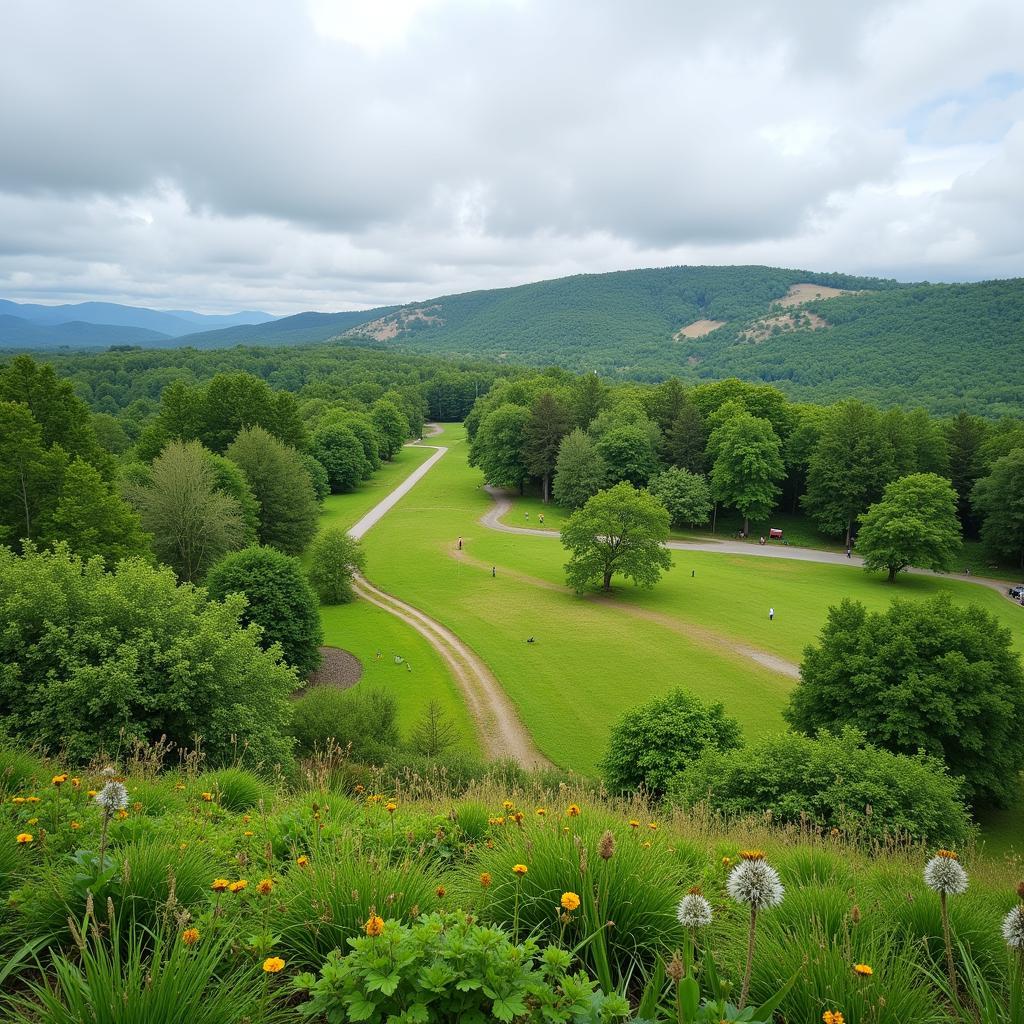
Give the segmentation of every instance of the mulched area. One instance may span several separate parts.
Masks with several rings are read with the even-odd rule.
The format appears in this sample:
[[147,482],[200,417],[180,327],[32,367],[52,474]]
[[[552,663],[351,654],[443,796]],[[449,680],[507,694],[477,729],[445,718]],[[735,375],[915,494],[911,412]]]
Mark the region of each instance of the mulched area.
[[321,665],[308,677],[306,688],[296,693],[297,696],[309,689],[318,686],[330,686],[341,689],[349,688],[359,681],[363,673],[363,666],[360,660],[348,651],[339,648],[326,646],[319,649],[322,657]]

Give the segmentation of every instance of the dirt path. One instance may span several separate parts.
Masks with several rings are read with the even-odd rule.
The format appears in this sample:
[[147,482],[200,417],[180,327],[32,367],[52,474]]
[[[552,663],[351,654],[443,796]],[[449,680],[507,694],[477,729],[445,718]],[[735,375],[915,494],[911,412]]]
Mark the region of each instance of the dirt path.
[[[483,660],[451,630],[412,606],[381,590],[362,577],[357,575],[354,588],[360,597],[400,619],[423,636],[447,664],[461,690],[476,726],[481,747],[488,759],[512,759],[527,767],[544,767],[550,764],[536,747],[500,683]],[[423,446],[435,448],[436,452],[412,473],[347,532],[358,540],[408,492],[448,450],[445,446]],[[428,436],[436,435],[442,428],[436,427]]]
[[[857,554],[847,558],[845,554],[791,546],[750,544],[732,540],[687,541],[669,540],[666,546],[673,550],[696,551],[803,561],[847,566],[862,567],[863,561]],[[508,493],[486,484],[484,488],[494,500],[494,505],[478,520],[486,527],[502,532],[537,537],[559,538],[558,530],[517,527],[501,523],[501,518],[511,510],[512,503]],[[1007,583],[983,577],[937,573],[928,569],[909,568],[908,572],[915,575],[935,576],[984,586],[996,591],[1007,600],[1017,604],[1007,594]]]

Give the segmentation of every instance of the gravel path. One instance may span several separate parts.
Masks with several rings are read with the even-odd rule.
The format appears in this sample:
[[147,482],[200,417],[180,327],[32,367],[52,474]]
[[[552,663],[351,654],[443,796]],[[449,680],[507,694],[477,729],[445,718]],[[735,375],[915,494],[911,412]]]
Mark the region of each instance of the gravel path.
[[308,678],[305,686],[293,696],[301,696],[311,688],[325,686],[341,689],[346,689],[356,684],[363,675],[363,666],[360,660],[350,652],[336,647],[325,646],[319,648],[321,656],[321,664]]

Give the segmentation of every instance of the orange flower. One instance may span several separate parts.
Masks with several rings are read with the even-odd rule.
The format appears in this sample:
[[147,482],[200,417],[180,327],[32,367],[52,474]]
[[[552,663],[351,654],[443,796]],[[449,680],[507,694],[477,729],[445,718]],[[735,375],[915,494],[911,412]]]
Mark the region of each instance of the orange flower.
[[639,820],[635,819],[631,819],[629,822],[629,826],[634,830],[639,828],[640,824]]
[[230,892],[235,893],[241,892],[246,888],[248,884],[247,880],[241,879],[229,884],[228,888]]
[[67,781],[68,777],[67,773],[63,773],[52,777],[52,784],[58,787],[62,785]]
[[22,845],[32,843],[34,838],[32,834],[26,833],[21,833],[16,836],[16,843]]
[[77,821],[70,821],[70,828],[73,830],[77,830],[81,828],[81,824]]
[[546,816],[547,812],[546,808],[542,807],[538,807],[535,812],[537,816],[542,817]]
[[181,940],[183,944],[189,947],[196,945],[200,939],[200,934],[199,930],[193,927],[184,930],[181,935]]
[[560,901],[561,906],[567,911],[571,912],[579,908],[580,904],[580,898],[576,893],[570,892],[564,892]]
[[386,809],[388,813],[393,815],[397,808],[397,804],[393,801],[386,804]]
[[517,864],[512,867],[512,872],[521,879],[529,871],[527,866],[523,864]]
[[741,850],[739,854],[740,858],[746,861],[755,861],[764,860],[765,856],[764,851],[757,849],[753,849],[749,850]]
[[952,851],[944,849],[940,849],[936,851],[936,856],[941,858],[954,860],[958,860],[958,854]]
[[364,930],[367,936],[374,937],[380,936],[384,930],[384,920],[374,913],[371,913],[367,921],[364,926]]
[[301,868],[306,868],[309,864],[309,860],[308,856],[304,855],[300,855],[296,860],[295,864]]
[[567,816],[572,817],[577,817],[580,815],[581,811],[580,807],[574,803],[569,805],[567,809]]
[[40,797],[32,795],[26,798],[26,803],[40,803]]
[[480,875],[480,883],[482,887],[486,889],[491,886],[492,882],[492,875],[488,872],[482,872]]
[[249,824],[251,820],[251,816],[247,814],[245,815],[244,815],[242,820],[244,824]]
[[210,792],[203,792],[201,795],[202,800],[205,802],[213,802],[213,794]]
[[74,776],[71,780],[72,787],[77,789],[80,788],[81,782],[80,778]]
[[853,971],[857,974],[863,977],[869,977],[873,975],[873,970],[869,965],[862,963],[853,964]]
[[212,882],[211,889],[215,892],[220,893],[227,890],[231,884],[228,879],[218,878]]
[[272,879],[268,877],[261,880],[258,884],[258,892],[262,895],[269,895],[273,890],[274,884]]
[[437,897],[443,899],[446,895],[446,888],[442,885],[440,885],[436,888],[435,893]]
[[265,973],[271,974],[280,972],[286,965],[286,961],[278,957],[268,957],[263,963],[262,968]]
[[826,1024],[845,1024],[845,1020],[844,1016],[841,1012],[826,1010],[822,1016],[822,1021]]
[[648,828],[653,831],[656,831],[658,828],[658,824],[654,822],[650,822],[648,825]]
[[129,815],[128,810],[120,809],[117,816],[119,820],[124,820],[128,819]]

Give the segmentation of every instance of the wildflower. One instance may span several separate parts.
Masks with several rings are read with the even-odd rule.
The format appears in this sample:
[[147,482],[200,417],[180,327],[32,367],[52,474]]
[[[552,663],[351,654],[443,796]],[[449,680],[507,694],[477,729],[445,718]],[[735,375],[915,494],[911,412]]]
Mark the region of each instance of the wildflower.
[[682,926],[689,929],[705,927],[711,924],[712,918],[712,907],[706,898],[698,892],[691,892],[680,901],[677,908],[677,918]]
[[764,860],[765,856],[764,851],[757,849],[752,849],[748,850],[741,850],[739,854],[740,858],[745,861],[755,861]]
[[512,820],[519,826],[521,826],[524,819],[523,813],[516,811],[512,816]]
[[76,789],[80,788],[81,784],[81,779],[77,777],[73,777],[71,780],[72,787]]
[[246,837],[252,837],[255,833],[251,830],[247,830],[242,834]]
[[229,880],[221,878],[213,880],[211,887],[212,891],[219,893],[227,890],[230,884]]
[[635,819],[631,819],[629,822],[629,826],[634,830],[639,828],[640,824],[639,820]]
[[190,947],[196,945],[200,939],[200,934],[199,930],[193,927],[184,930],[181,934],[181,940],[184,945]]
[[862,977],[869,977],[873,975],[873,970],[870,965],[863,963],[858,963],[853,965],[853,971],[858,975]]
[[184,783],[178,783],[173,787],[177,791],[182,791],[186,788]]
[[272,893],[274,885],[273,880],[269,877],[261,880],[258,884],[258,892],[262,895],[268,895]]
[[245,815],[244,815],[242,820],[244,824],[249,824],[251,820],[251,816],[247,814]]
[[482,887],[486,889],[490,887],[492,883],[492,875],[488,872],[482,872],[480,875],[480,883]]
[[120,782],[112,780],[106,783],[95,798],[107,814],[111,814],[115,811],[124,810],[128,802],[128,794],[124,785]]
[[118,820],[126,820],[129,816],[128,810],[122,809],[117,812]]
[[32,834],[26,833],[21,833],[16,836],[16,842],[21,845],[32,843],[34,838]]
[[727,867],[731,866],[732,861],[730,857],[726,856],[723,856],[722,861],[723,866]]
[[397,804],[393,801],[386,804],[386,810],[388,813],[393,815],[397,809]]
[[65,773],[53,776],[51,781],[53,785],[58,787],[62,785],[67,781],[68,777],[69,776]]
[[542,807],[538,807],[535,812],[537,816],[542,817],[546,816],[547,812],[546,808]]
[[26,802],[26,798],[19,796],[12,797],[11,802],[15,804],[23,804]]
[[577,910],[580,905],[580,898],[575,892],[566,892],[561,895],[560,905],[567,911],[571,912]]
[[94,798],[98,795],[98,791],[90,788],[87,792],[87,797],[90,799]]
[[503,806],[506,811],[513,811],[515,804],[511,801],[507,800],[503,802]]
[[652,845],[650,841],[646,841],[641,845],[645,849],[650,849]]
[[435,891],[435,895],[442,900],[446,895],[446,888],[442,885],[438,885]]
[[1002,932],[1004,939],[1009,947],[1017,951],[1024,951],[1024,907],[1018,906],[1010,910],[1004,918],[1002,925]]
[[246,888],[248,884],[247,880],[241,879],[229,884],[228,888],[230,892],[235,893],[241,892]]
[[727,883],[727,887],[730,897],[737,902],[758,909],[777,906],[783,900],[784,888],[776,871],[762,859],[753,859],[747,858],[731,870]]
[[78,830],[81,828],[81,824],[77,821],[74,820],[70,822],[70,828],[73,830]]
[[926,885],[934,891],[942,895],[964,893],[968,887],[968,877],[966,872],[957,860],[956,855],[949,851],[941,850],[929,860],[924,870],[924,880]]
[[304,855],[300,855],[296,860],[296,864],[301,868],[306,868],[309,864],[309,860],[308,856]]
[[523,864],[517,864],[512,867],[512,872],[520,878],[522,878],[528,871],[528,867]]
[[614,836],[610,830],[605,830],[601,837],[598,847],[598,853],[602,860],[610,860],[614,854]]
[[26,803],[39,803],[41,799],[37,796],[33,795],[26,798]]
[[580,807],[574,803],[569,805],[567,809],[567,816],[572,817],[578,817],[581,812]]
[[282,959],[278,957],[268,957],[263,963],[262,968],[265,973],[271,974],[280,972],[285,966],[286,962]]
[[31,826],[38,823],[38,817],[32,817],[27,820],[27,824]]
[[844,1016],[841,1012],[837,1011],[826,1010],[822,1016],[822,1021],[826,1024],[845,1024],[845,1020]]
[[385,924],[383,919],[379,916],[372,912],[364,926],[364,930],[367,936],[374,937],[378,937],[383,933]]
[[658,828],[658,824],[654,822],[652,822],[648,824],[648,828],[653,831],[656,831]]
[[212,792],[203,792],[201,795],[202,800],[205,802],[213,802],[213,796]]

